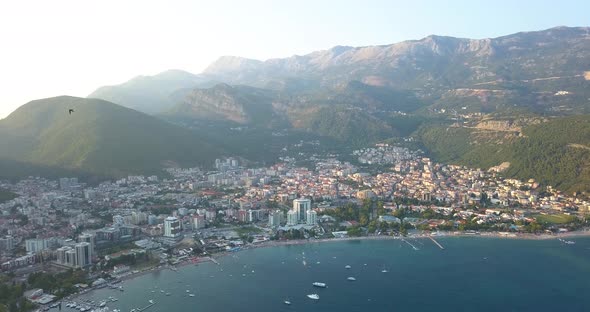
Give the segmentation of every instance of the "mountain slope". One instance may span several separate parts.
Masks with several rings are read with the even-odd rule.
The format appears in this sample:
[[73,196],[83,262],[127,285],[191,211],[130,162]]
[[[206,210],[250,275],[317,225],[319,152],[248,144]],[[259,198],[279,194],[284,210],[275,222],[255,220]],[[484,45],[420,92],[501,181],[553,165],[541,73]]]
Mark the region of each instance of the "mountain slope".
[[[28,102],[0,122],[0,158],[14,159],[40,165],[77,169],[97,174],[118,176],[134,173],[157,173],[166,164],[179,163],[185,165],[209,165],[215,156],[219,153],[219,149],[201,138],[195,133],[136,111],[101,100],[63,96]],[[71,115],[67,114],[70,107],[76,111]]]
[[218,84],[211,88],[205,89],[194,89],[187,93],[183,100],[166,113],[166,115],[187,119],[202,119],[211,120],[230,121],[242,124],[253,124],[266,125],[270,123],[275,119],[281,119],[275,113],[273,109],[273,101],[277,96],[276,92],[269,90],[256,88],[245,86],[232,86],[225,84]]
[[519,131],[500,129],[496,131],[488,129],[449,127],[448,125],[432,126],[422,129],[420,133],[420,139],[430,154],[441,161],[462,164],[484,168],[489,168],[506,162],[511,164],[502,175],[526,180],[532,178],[545,185],[551,185],[568,192],[590,192],[590,115],[581,115],[568,117],[555,118],[540,123],[536,122],[523,128],[521,136],[515,133]]
[[203,77],[179,70],[169,70],[153,76],[141,76],[134,78],[129,81],[119,85],[100,87],[88,96],[88,98],[98,98],[149,114],[154,114],[163,112],[169,109],[175,102],[175,98],[171,97],[175,91],[186,89],[191,89],[197,86],[208,86],[207,79]]

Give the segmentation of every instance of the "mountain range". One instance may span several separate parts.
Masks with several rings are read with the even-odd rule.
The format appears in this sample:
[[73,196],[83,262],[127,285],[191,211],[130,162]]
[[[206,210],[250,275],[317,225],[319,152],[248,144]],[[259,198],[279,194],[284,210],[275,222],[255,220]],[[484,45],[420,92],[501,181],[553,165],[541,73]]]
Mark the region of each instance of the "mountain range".
[[[232,56],[221,57],[199,74],[171,70],[152,76],[141,76],[119,85],[98,88],[84,102],[122,112],[120,122],[116,128],[107,121],[111,113],[105,112],[99,126],[88,128],[78,125],[72,131],[62,119],[44,119],[53,114],[48,111],[39,112],[26,124],[37,130],[15,130],[23,117],[34,115],[17,111],[0,123],[0,134],[9,150],[0,145],[0,158],[24,160],[43,165],[90,169],[95,172],[108,168],[103,159],[119,148],[122,155],[130,154],[126,162],[122,159],[113,172],[124,173],[127,164],[133,173],[162,164],[190,162],[204,164],[216,155],[240,154],[253,160],[270,160],[274,152],[289,142],[303,137],[324,139],[334,146],[354,148],[385,140],[402,143],[401,137],[413,137],[414,146],[420,147],[437,160],[487,168],[506,162],[511,164],[505,174],[521,178],[537,178],[544,183],[560,186],[569,191],[590,191],[590,186],[583,185],[590,175],[585,168],[589,163],[585,147],[589,142],[564,124],[573,120],[582,124],[590,110],[590,27],[557,27],[541,31],[523,32],[496,38],[474,39],[434,36],[387,45],[359,47],[340,46],[299,56],[261,61]],[[107,131],[125,133],[136,120],[143,120],[133,128],[147,129],[126,138]],[[154,138],[156,143],[134,150],[125,149],[133,141],[146,142],[146,137]],[[179,148],[183,152],[146,153],[152,147],[169,151]],[[132,162],[141,155],[150,155],[143,165]],[[280,139],[272,135],[275,131],[286,131],[289,135]],[[550,140],[552,149],[532,148]],[[70,134],[74,132],[84,134],[84,139],[79,142]],[[40,100],[56,105],[65,98]],[[125,143],[118,146],[105,144],[112,139]],[[564,135],[555,136],[551,133],[564,128]],[[32,102],[25,107],[33,107],[40,103]],[[582,134],[586,135],[587,127],[581,127]],[[557,169],[552,171],[547,169],[551,164]],[[58,144],[46,144],[54,139]],[[89,146],[101,143],[100,148]],[[98,150],[110,151],[101,155]],[[575,174],[564,174],[569,169]]]

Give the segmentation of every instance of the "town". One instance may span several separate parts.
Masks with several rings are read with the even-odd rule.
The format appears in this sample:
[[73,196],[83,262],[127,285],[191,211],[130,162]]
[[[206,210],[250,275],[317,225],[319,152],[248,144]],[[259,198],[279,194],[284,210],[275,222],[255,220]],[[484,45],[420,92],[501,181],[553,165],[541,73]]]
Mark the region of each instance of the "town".
[[[0,187],[18,196],[0,204],[0,269],[16,283],[28,282],[31,289],[23,294],[32,302],[43,305],[92,287],[123,287],[113,284],[121,278],[147,270],[210,260],[212,254],[295,240],[314,240],[366,236],[411,236],[445,234],[516,236],[543,234],[549,235],[586,229],[585,213],[590,209],[588,201],[566,195],[549,186],[541,186],[532,179],[525,182],[502,177],[498,170],[487,171],[460,166],[439,164],[415,151],[403,147],[380,144],[372,147],[354,151],[355,164],[330,156],[307,155],[305,160],[313,162],[313,168],[298,166],[295,158],[286,156],[270,167],[247,168],[237,156],[216,160],[213,172],[197,168],[167,168],[168,176],[133,176],[89,186],[75,178],[50,179],[31,177],[16,182],[2,181]],[[70,282],[66,287],[41,283],[43,274],[65,274]],[[378,172],[371,173],[371,166],[380,166]]]

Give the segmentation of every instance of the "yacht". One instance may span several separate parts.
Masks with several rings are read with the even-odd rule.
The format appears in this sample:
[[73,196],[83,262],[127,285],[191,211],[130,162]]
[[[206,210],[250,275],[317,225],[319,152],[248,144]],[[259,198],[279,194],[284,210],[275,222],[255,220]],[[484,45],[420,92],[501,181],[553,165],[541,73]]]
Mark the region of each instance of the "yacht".
[[314,300],[319,300],[319,295],[317,294],[308,294],[307,297]]
[[345,268],[347,269],[351,269],[351,266],[350,265],[346,265]]
[[316,287],[325,288],[328,286],[324,283],[320,282],[314,282],[312,285]]
[[356,278],[354,277],[348,277],[347,280],[350,281],[356,281]]

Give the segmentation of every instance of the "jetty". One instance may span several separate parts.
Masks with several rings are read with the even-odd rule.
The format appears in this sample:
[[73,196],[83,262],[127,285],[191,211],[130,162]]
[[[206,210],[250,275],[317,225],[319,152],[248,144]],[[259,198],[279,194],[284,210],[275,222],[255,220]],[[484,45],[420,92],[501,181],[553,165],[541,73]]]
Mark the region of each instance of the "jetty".
[[433,243],[437,245],[439,248],[444,250],[444,247],[437,241],[431,236],[429,234],[428,238],[433,241]]
[[144,311],[148,309],[157,303],[155,301],[142,308],[138,308],[134,310],[140,312],[143,311]]
[[419,250],[419,248],[418,248],[403,238],[400,239],[409,245],[415,250]]

